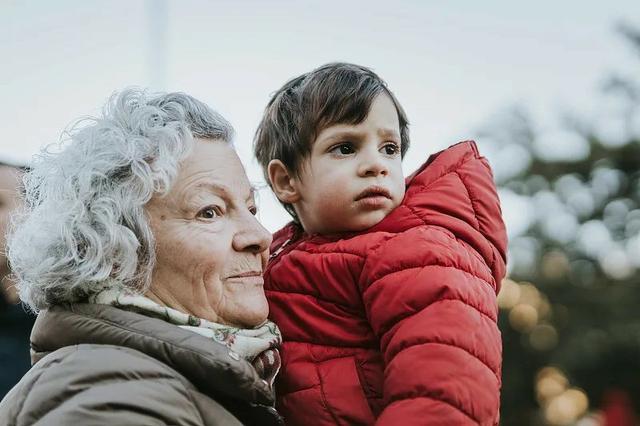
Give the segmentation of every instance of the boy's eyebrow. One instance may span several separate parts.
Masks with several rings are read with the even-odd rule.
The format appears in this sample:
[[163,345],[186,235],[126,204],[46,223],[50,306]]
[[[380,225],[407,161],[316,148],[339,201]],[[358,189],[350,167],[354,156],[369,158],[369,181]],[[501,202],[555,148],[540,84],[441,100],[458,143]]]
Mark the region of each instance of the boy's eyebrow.
[[[337,129],[332,131],[330,135],[326,136],[324,139],[327,141],[332,141],[336,139],[347,138],[354,138],[361,137],[364,132],[347,129]],[[400,139],[400,136],[397,130],[390,128],[380,128],[377,132],[380,137],[387,138],[387,137]]]
[[400,136],[397,130],[393,129],[386,128],[382,128],[378,130],[378,135],[382,137],[400,138]]
[[333,140],[348,137],[357,137],[361,136],[363,132],[347,129],[343,129],[345,130],[332,130],[330,134],[323,139],[329,140]]

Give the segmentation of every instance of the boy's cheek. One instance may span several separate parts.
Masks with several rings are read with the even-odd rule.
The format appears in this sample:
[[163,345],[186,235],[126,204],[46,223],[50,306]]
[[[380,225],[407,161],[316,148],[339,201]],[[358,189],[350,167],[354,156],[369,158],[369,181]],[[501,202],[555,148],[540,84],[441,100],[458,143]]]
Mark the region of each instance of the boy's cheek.
[[394,201],[398,202],[397,203],[396,207],[401,203],[404,198],[406,190],[406,186],[405,184],[404,177],[402,177],[396,184],[397,189],[396,192],[398,195]]

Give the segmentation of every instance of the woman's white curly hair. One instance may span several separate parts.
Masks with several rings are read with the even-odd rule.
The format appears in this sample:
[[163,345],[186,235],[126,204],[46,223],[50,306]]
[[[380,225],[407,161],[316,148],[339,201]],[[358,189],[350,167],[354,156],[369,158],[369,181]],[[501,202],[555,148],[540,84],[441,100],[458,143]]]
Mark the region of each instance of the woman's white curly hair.
[[132,88],[113,95],[107,103],[100,117],[81,120],[68,131],[61,150],[45,149],[35,160],[25,178],[25,210],[16,214],[7,244],[7,256],[14,274],[21,299],[36,312],[55,304],[85,301],[90,294],[113,285],[123,285],[142,293],[148,288],[155,258],[154,238],[145,215],[144,205],[156,194],[166,193],[176,177],[180,163],[190,152],[195,138],[216,139],[231,143],[233,129],[228,121],[201,102],[184,93],[150,94],[143,90]]

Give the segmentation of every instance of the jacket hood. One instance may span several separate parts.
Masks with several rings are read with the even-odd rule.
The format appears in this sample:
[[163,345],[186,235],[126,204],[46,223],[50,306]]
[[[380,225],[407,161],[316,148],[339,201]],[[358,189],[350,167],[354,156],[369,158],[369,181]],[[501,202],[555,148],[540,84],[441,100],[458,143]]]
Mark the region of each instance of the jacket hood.
[[474,141],[464,141],[432,155],[417,171],[407,178],[405,198],[401,206],[371,230],[385,230],[390,227],[406,228],[420,224],[441,226],[452,232],[455,237],[470,245],[490,267],[494,278],[497,294],[506,271],[507,236],[499,200],[490,166],[486,158],[481,156]]

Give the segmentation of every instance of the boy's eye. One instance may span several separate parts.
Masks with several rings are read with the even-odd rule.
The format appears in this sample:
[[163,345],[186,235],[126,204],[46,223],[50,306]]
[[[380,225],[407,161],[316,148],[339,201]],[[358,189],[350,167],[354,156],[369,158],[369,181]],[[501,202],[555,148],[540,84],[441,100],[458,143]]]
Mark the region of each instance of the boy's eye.
[[338,145],[331,149],[331,152],[336,154],[345,155],[353,154],[355,151],[352,145],[347,143],[343,143],[343,144]]
[[383,148],[385,154],[390,156],[395,155],[398,153],[399,153],[399,148],[397,144],[393,143],[388,143],[390,144],[386,144]]

